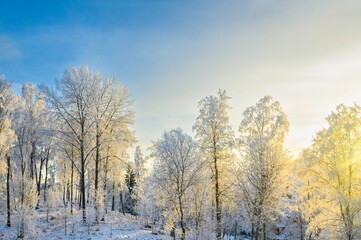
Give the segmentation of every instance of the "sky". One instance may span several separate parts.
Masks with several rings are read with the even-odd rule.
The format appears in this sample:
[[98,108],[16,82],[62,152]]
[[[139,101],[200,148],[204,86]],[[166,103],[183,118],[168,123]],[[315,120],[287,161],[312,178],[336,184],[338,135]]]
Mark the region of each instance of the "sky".
[[361,1],[306,0],[302,1],[279,0],[275,1],[212,1],[198,0],[170,1],[164,0],[142,1],[90,0],[34,1],[1,0],[0,5],[0,73],[13,83],[15,89],[19,89],[22,82],[53,85],[55,79],[60,78],[65,68],[72,65],[86,65],[106,76],[115,76],[127,87],[134,101],[136,138],[144,150],[166,130],[179,127],[192,134],[192,127],[198,114],[197,103],[204,97],[217,94],[218,89],[225,89],[231,98],[230,121],[236,133],[242,118],[242,112],[265,95],[270,95],[282,105],[290,123],[290,129],[285,145],[295,155],[311,144],[314,134],[326,126],[325,117],[341,103],[348,105],[361,102]]

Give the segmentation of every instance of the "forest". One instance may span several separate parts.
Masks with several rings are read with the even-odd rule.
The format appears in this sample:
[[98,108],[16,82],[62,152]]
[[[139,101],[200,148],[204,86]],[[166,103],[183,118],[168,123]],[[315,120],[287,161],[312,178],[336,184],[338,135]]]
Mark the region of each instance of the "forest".
[[312,144],[297,156],[292,156],[284,144],[290,125],[281,104],[270,96],[265,96],[239,114],[242,118],[238,129],[233,129],[229,123],[230,97],[223,89],[198,101],[198,116],[194,120],[193,131],[188,133],[176,126],[170,130],[166,130],[145,149],[137,145],[136,131],[132,128],[137,114],[132,110],[133,99],[125,86],[115,77],[104,77],[101,73],[91,70],[86,66],[69,66],[52,86],[23,83],[21,93],[14,93],[11,82],[0,76],[0,218],[2,238],[42,239],[46,234],[46,227],[56,226],[62,240],[71,235],[75,238],[82,229],[90,235],[102,226],[110,225],[115,213],[138,222],[142,229],[148,229],[159,239],[252,239],[256,240],[277,239],[361,239],[361,107],[355,104],[351,106],[339,105],[325,118],[327,126],[314,134]]

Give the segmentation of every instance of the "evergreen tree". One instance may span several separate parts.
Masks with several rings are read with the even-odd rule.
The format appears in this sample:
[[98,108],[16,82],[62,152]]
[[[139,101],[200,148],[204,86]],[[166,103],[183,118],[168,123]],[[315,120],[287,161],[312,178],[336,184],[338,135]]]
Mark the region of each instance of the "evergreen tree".
[[131,214],[135,214],[135,210],[136,200],[134,196],[134,190],[136,186],[136,180],[134,172],[132,167],[131,167],[129,163],[127,166],[125,178],[125,182],[127,187],[128,193],[126,200],[126,212],[130,213]]

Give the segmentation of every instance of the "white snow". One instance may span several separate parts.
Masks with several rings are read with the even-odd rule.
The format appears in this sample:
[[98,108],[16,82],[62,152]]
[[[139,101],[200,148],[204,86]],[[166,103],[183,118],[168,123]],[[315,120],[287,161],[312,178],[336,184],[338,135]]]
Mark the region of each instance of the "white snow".
[[[95,239],[103,240],[104,239],[118,239],[141,240],[168,240],[172,238],[162,233],[156,235],[152,234],[152,230],[144,228],[140,220],[130,215],[125,216],[118,212],[111,212],[105,215],[105,222],[100,222],[98,225],[94,224],[88,226],[81,223],[81,211],[77,211],[74,216],[68,215],[66,219],[63,213],[65,209],[60,209],[49,214],[49,222],[46,222],[46,212],[41,209],[36,211],[36,215],[32,230],[27,232],[26,233],[25,239],[57,240],[86,239],[86,240]],[[4,214],[0,214],[0,239],[16,239],[17,229],[15,224],[10,228],[6,227],[5,216]],[[65,232],[65,218],[66,222],[66,235]]]

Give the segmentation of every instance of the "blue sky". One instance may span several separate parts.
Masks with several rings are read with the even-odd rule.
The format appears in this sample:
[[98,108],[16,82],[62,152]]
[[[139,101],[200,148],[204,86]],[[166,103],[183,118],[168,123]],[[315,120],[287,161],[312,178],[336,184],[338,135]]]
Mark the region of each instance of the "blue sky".
[[190,133],[197,114],[197,102],[206,95],[216,94],[218,88],[225,89],[232,98],[231,122],[236,131],[241,120],[241,112],[265,95],[271,95],[280,102],[289,118],[291,128],[286,145],[295,153],[310,144],[313,134],[325,124],[324,118],[340,103],[350,104],[354,102],[361,104],[361,27],[361,3],[357,1],[170,1],[163,0],[147,1],[43,1],[14,1],[2,0],[0,4],[0,72],[17,85],[22,82],[43,83],[51,85],[55,78],[59,78],[67,65],[87,65],[93,70],[98,70],[104,75],[114,75],[127,85],[130,93],[135,100],[136,121],[135,128],[139,142],[144,148],[164,131],[180,126]]

